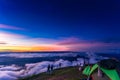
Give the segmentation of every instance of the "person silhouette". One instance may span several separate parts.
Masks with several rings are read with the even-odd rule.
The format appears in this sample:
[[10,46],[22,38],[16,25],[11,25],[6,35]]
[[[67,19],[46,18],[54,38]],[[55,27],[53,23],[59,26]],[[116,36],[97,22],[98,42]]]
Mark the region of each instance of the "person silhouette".
[[61,68],[62,64],[63,63],[59,63],[59,68]]
[[47,73],[50,74],[50,66],[51,68],[50,63],[47,68]]
[[54,69],[54,65],[53,64],[50,66],[51,70],[50,72],[52,73]]

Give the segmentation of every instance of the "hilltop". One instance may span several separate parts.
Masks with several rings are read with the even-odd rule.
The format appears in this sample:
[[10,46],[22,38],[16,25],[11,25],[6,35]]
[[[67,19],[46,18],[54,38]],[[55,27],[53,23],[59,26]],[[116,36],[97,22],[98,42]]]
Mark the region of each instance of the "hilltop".
[[54,73],[50,75],[44,72],[45,73],[41,73],[37,75],[35,75],[21,79],[18,80],[78,80],[83,79],[88,77],[84,75],[83,76],[82,71],[81,73],[78,69],[78,67],[67,67],[65,68],[57,69],[52,72]]

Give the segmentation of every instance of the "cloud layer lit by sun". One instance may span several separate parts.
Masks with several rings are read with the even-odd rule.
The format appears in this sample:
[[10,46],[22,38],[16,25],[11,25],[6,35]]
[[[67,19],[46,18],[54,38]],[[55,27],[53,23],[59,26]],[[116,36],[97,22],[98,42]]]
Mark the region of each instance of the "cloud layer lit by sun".
[[117,44],[113,42],[105,43],[107,42],[97,41],[91,41],[80,39],[75,37],[71,37],[55,39],[46,38],[36,37],[29,36],[12,32],[7,31],[8,29],[11,30],[11,29],[14,30],[24,30],[24,29],[16,27],[6,25],[2,24],[0,24],[0,29],[4,29],[5,30],[0,30],[0,51],[20,51],[18,52],[25,51],[101,51],[113,49],[116,49],[120,47],[120,42],[117,43]]

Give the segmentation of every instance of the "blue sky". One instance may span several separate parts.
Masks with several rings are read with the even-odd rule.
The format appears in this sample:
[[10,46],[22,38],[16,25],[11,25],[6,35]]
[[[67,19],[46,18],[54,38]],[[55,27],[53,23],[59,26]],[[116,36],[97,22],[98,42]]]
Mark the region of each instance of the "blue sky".
[[18,27],[23,29],[25,30],[20,30],[0,28],[1,31],[8,32],[16,34],[24,35],[28,36],[32,38],[42,38],[53,39],[57,40],[65,38],[69,38],[73,37],[87,41],[108,43],[116,43],[120,42],[120,26],[120,14],[120,1],[118,0],[98,0],[100,1],[94,0],[0,0],[0,24],[1,24]]

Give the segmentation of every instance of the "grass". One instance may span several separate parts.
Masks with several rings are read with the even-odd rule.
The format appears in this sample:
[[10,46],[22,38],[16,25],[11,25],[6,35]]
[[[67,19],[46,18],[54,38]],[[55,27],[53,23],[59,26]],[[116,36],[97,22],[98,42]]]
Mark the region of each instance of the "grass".
[[44,72],[45,73],[41,73],[37,75],[35,75],[21,79],[18,80],[79,80],[85,78],[87,78],[87,76],[83,75],[82,72],[81,73],[78,69],[78,67],[66,67],[68,68],[63,68],[54,70],[53,73],[52,75],[51,73],[51,75]]

